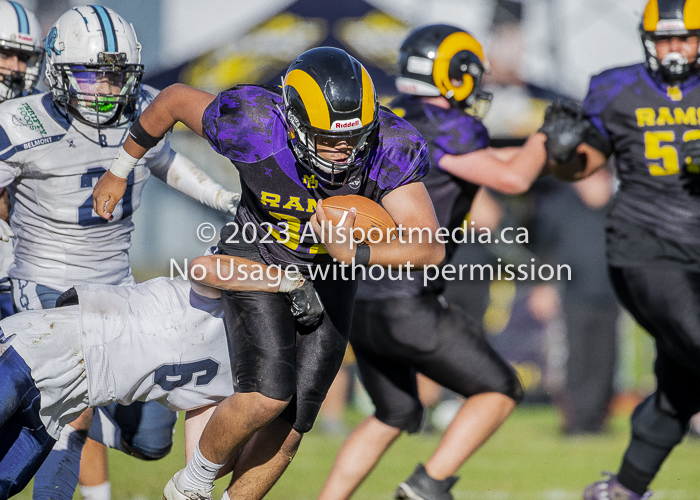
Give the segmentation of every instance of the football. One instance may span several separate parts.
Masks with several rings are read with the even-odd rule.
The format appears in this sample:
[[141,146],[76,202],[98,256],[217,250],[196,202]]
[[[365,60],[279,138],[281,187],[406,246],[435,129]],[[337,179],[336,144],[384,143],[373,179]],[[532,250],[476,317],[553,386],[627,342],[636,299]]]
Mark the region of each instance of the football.
[[323,200],[323,208],[329,220],[336,225],[340,224],[348,210],[353,207],[358,211],[354,226],[354,237],[356,242],[376,243],[390,240],[395,233],[392,229],[396,226],[391,217],[382,206],[366,197],[355,195],[346,195],[342,196],[334,196]]

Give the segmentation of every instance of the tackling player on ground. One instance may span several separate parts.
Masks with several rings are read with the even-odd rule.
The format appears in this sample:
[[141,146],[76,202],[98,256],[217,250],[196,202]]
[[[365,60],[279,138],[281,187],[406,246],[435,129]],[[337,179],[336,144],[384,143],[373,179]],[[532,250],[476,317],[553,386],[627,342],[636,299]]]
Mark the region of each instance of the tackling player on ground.
[[[421,426],[424,410],[417,394],[416,371],[467,399],[448,428],[438,447],[424,466],[419,464],[413,475],[399,485],[395,497],[431,500],[451,500],[450,489],[458,478],[453,476],[461,466],[502,424],[522,397],[522,389],[513,370],[489,345],[477,320],[470,318],[460,309],[447,303],[442,295],[444,280],[432,280],[425,288],[423,273],[419,272],[399,279],[365,280],[360,283],[350,338],[362,381],[376,408],[374,415],[366,418],[344,443],[319,499],[336,500],[349,498],[401,432],[417,432]],[[478,115],[484,111],[491,97],[480,88],[487,63],[481,45],[467,32],[449,25],[431,25],[417,29],[406,38],[400,49],[397,88],[403,94],[392,103],[392,109],[414,126],[428,142],[432,168],[423,181],[434,205],[440,226],[452,231],[463,225],[480,184],[508,194],[523,193],[541,173],[546,162],[543,134],[536,134],[520,149],[496,152],[488,148],[489,136]],[[446,244],[447,262],[457,248],[456,241]]]
[[[133,226],[131,215],[140,205],[141,192],[152,173],[172,187],[211,207],[230,214],[234,214],[239,195],[222,188],[183,156],[171,150],[166,137],[158,143],[136,167],[128,179],[126,193],[111,224],[93,213],[91,195],[92,187],[106,169],[128,134],[128,127],[158,93],[155,89],[142,85],[141,47],[132,26],[115,11],[97,5],[72,8],[54,23],[46,39],[46,78],[51,92],[15,98],[0,104],[0,187],[7,186],[13,208],[10,221],[14,235],[14,259],[8,273],[12,280],[15,309],[20,310],[51,308],[60,294],[73,285],[98,283],[118,285],[133,284],[128,254]],[[176,415],[156,404],[136,405],[126,409],[113,407],[121,419],[132,422],[131,431],[123,435],[125,446],[143,459],[157,459],[169,453]],[[106,475],[93,465],[92,491],[101,499],[110,498]],[[85,461],[94,464],[97,458]]]
[[657,380],[657,390],[636,408],[632,416],[632,436],[618,473],[588,486],[584,494],[585,500],[638,500],[651,496],[648,486],[669,454],[687,432],[690,417],[700,410],[700,199],[700,131],[698,127],[698,107],[700,103],[700,69],[698,65],[700,26],[700,3],[694,0],[648,0],[639,28],[646,59],[645,63],[611,69],[593,77],[582,110],[570,103],[549,109],[543,130],[548,134],[547,147],[550,157],[558,162],[555,173],[562,178],[572,180],[580,179],[603,167],[611,154],[615,155],[620,186],[608,221],[607,248],[610,276],[620,302],[655,339],[657,352],[654,370]]
[[[420,180],[430,168],[425,141],[408,123],[378,105],[372,81],[362,64],[341,50],[322,46],[301,54],[287,71],[282,87],[239,85],[216,96],[178,84],[164,90],[131,129],[131,134],[112,167],[95,187],[94,200],[96,212],[109,218],[126,187],[125,179],[133,163],[178,120],[209,141],[214,149],[231,160],[239,171],[244,193],[235,221],[247,234],[247,244],[225,227],[219,247],[228,254],[286,268],[294,266],[310,275],[337,262],[388,266],[411,263],[418,268],[440,262],[444,255],[444,246],[434,240],[401,244],[400,240],[357,247],[338,236],[354,226],[354,209],[341,227],[332,228],[326,221],[321,200],[334,195],[359,194],[382,204],[398,226],[436,231],[438,226],[430,199]],[[260,429],[265,427],[240,454],[227,495],[231,498],[261,499],[290,463],[303,434],[311,429],[321,404],[341,364],[347,343],[356,287],[354,280],[315,279],[314,283],[325,309],[321,320],[315,324],[295,323],[284,296],[251,292],[224,292],[227,332],[231,347],[237,393],[218,405],[189,464],[168,483],[164,495],[168,500],[211,496],[214,474]]]
[[[301,320],[306,313],[306,295],[301,289],[304,279],[244,259],[221,256],[204,256],[192,260],[192,280],[158,278],[134,286],[85,285],[70,289],[59,298],[57,308],[50,311],[31,311],[20,313],[0,323],[0,440],[4,448],[0,461],[0,500],[10,497],[23,489],[46,458],[37,478],[44,485],[34,492],[34,498],[61,500],[71,500],[77,482],[80,456],[86,437],[86,409],[116,402],[126,406],[138,401],[155,401],[175,411],[190,410],[215,404],[234,392],[219,289],[287,293]],[[199,435],[189,413],[185,425],[186,451],[189,457]],[[254,279],[250,275],[258,268],[263,273]]]

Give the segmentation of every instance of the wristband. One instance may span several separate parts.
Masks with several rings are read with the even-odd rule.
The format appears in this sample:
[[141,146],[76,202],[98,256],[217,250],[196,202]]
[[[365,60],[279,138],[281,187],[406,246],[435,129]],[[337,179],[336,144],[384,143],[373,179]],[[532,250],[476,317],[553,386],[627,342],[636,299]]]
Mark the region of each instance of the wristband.
[[111,164],[109,171],[116,176],[125,180],[134,168],[139,159],[132,156],[124,150],[123,146],[118,150],[118,154]]
[[144,129],[140,123],[140,115],[132,125],[129,130],[129,135],[136,144],[146,149],[150,149],[154,147],[159,143],[163,136],[159,137],[155,137],[151,135]]
[[354,257],[354,261],[356,265],[368,266],[370,261],[371,252],[370,247],[367,243],[362,245],[358,245],[357,248],[356,253]]
[[280,281],[279,289],[279,293],[289,293],[294,290],[300,287],[305,281],[300,272],[289,272],[285,271],[281,271],[283,275]]

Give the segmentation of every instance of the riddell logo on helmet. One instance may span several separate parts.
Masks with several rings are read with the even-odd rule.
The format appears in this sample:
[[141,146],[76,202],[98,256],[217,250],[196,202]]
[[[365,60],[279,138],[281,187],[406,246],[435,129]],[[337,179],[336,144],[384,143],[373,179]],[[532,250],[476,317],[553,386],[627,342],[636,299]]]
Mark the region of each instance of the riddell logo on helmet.
[[358,118],[354,119],[348,120],[339,120],[334,122],[331,126],[331,130],[351,129],[360,128],[362,125],[361,120]]
[[685,30],[685,26],[684,21],[679,19],[671,19],[669,20],[659,20],[655,30],[659,31]]

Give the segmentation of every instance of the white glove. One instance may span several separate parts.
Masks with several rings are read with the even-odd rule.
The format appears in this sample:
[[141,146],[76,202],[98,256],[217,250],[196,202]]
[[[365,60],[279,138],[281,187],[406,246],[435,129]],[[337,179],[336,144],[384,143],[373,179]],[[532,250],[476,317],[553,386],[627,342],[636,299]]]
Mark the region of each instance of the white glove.
[[241,197],[240,193],[228,191],[223,190],[218,192],[215,199],[215,208],[218,210],[231,216],[235,216]]
[[11,238],[15,237],[15,235],[8,223],[1,219],[0,220],[0,240],[4,242],[9,242]]

